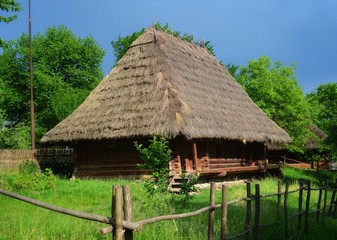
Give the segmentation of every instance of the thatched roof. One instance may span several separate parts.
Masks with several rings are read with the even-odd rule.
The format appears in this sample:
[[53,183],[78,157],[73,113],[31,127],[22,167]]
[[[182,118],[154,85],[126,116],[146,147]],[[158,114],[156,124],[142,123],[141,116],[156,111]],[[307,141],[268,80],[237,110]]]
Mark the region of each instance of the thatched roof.
[[313,150],[318,149],[321,143],[322,142],[328,137],[326,133],[315,125],[312,125],[308,127],[310,131],[315,135],[311,137],[307,140],[306,144],[306,148],[309,149]]
[[70,142],[82,140],[96,140],[143,137],[150,136],[154,134],[163,135],[169,138],[183,136],[189,139],[201,139],[210,138],[266,142],[289,142],[290,138],[288,134],[262,112],[252,101],[247,94],[231,76],[221,63],[205,49],[161,31],[157,30],[155,39],[153,28],[149,28],[132,44],[125,55],[77,109],[42,138],[41,142],[45,143]]

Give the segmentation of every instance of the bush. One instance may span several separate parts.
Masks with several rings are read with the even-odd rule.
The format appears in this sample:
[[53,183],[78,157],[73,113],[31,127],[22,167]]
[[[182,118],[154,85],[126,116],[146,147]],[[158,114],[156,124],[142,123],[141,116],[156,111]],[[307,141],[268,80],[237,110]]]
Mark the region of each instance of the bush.
[[30,161],[26,161],[19,166],[19,173],[15,175],[8,175],[3,178],[1,185],[8,189],[13,191],[28,190],[44,190],[54,188],[56,187],[56,178],[52,171],[48,168],[41,172],[38,166],[34,162]]
[[184,195],[183,203],[185,204],[186,203],[193,198],[193,193],[194,193],[200,190],[199,188],[194,185],[198,182],[198,177],[194,175],[190,175],[186,176],[186,174],[184,171],[181,175],[182,180],[180,193],[183,195]]
[[19,165],[19,174],[26,175],[38,173],[40,171],[39,167],[35,162],[28,160]]
[[171,155],[172,151],[168,148],[168,141],[163,137],[158,138],[157,136],[153,136],[153,139],[149,141],[150,143],[148,148],[143,147],[143,145],[135,142],[135,147],[139,152],[142,160],[144,160],[144,164],[140,164],[139,166],[144,169],[151,169],[152,171],[151,175],[151,179],[145,182],[145,187],[149,194],[153,195],[157,192],[166,192],[168,188],[169,162],[171,159]]

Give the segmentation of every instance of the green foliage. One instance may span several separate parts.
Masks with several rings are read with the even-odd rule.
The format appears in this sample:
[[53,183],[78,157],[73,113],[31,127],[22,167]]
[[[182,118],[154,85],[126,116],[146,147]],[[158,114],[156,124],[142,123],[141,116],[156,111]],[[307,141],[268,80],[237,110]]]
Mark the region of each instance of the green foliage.
[[198,177],[194,175],[190,175],[186,176],[186,174],[184,171],[181,175],[182,180],[180,193],[184,196],[183,202],[183,206],[184,205],[193,198],[194,195],[192,194],[200,190],[199,188],[194,185],[197,184],[198,180]]
[[[20,4],[15,0],[1,0],[0,3],[0,10],[7,12],[18,12],[22,10],[22,8]],[[14,15],[8,16],[0,16],[0,22],[8,23],[16,19],[17,17],[17,15],[15,13]]]
[[294,182],[300,179],[310,180],[312,183],[318,186],[320,181],[328,181],[330,182],[332,188],[334,182],[337,177],[337,173],[332,171],[324,171],[326,170],[316,171],[312,169],[305,170],[307,169],[299,169],[290,167],[286,167],[282,169],[283,180],[286,181]]
[[38,167],[35,162],[30,161],[26,161],[19,166],[19,174],[15,175],[8,175],[5,179],[4,183],[1,184],[7,189],[12,191],[29,190],[33,190],[38,191],[55,188],[56,186],[56,178],[50,169],[45,169],[42,173]]
[[158,138],[158,137],[154,135],[152,140],[149,140],[150,144],[147,148],[142,145],[135,142],[135,148],[139,151],[141,159],[145,162],[139,166],[144,169],[151,169],[152,173],[151,174],[151,179],[146,181],[145,186],[149,194],[153,195],[157,192],[166,192],[168,185],[169,162],[171,159],[171,155],[172,151],[168,148],[168,141],[163,137]]
[[13,127],[4,127],[0,129],[0,149],[29,149],[31,145],[30,127],[25,125],[21,123],[19,123],[15,128]]
[[[139,31],[133,33],[133,34],[123,37],[119,36],[117,40],[114,40],[111,42],[116,59],[116,63],[122,58],[128,49],[131,44],[145,31],[145,27]],[[153,26],[157,29],[168,33],[176,37],[178,37],[184,40],[205,48],[213,55],[215,55],[214,52],[214,48],[210,41],[201,40],[197,41],[195,40],[193,35],[187,34],[182,34],[181,32],[173,30],[169,28],[168,24],[163,25],[163,26],[158,22]]]
[[142,31],[135,32],[131,35],[123,37],[119,36],[117,40],[111,42],[112,48],[113,46],[113,51],[116,58],[116,63],[122,58],[132,43],[134,41],[146,30],[144,29],[140,30]]
[[312,118],[314,119],[314,123],[328,135],[324,145],[322,151],[329,153],[329,159],[337,161],[337,134],[336,136],[337,128],[337,83],[328,83],[320,85],[314,92],[307,95],[307,100],[311,103],[312,107]]
[[36,163],[32,161],[26,160],[28,161],[26,161],[21,164],[20,163],[19,170],[19,174],[24,175],[28,175],[35,174],[39,172],[40,172],[40,170]]
[[[64,26],[48,28],[43,35],[39,33],[33,37],[33,70],[35,113],[36,133],[37,139],[76,109],[103,77],[103,73],[100,65],[105,52],[102,49],[95,41],[92,37],[79,38],[71,30]],[[3,52],[0,56],[0,105],[3,111],[3,116],[5,128],[12,129],[16,129],[20,126],[29,126],[30,118],[30,105],[29,101],[30,97],[29,74],[29,36],[23,33],[20,38],[11,42],[5,47]]]
[[225,67],[231,75],[231,76],[235,78],[235,79],[238,78],[238,71],[240,70],[240,66],[232,64],[233,63],[229,63],[225,65]]
[[[14,13],[17,12],[21,11],[22,9],[21,5],[15,0],[1,0],[0,3],[0,10],[1,10],[7,13],[12,12]],[[17,18],[17,15],[15,14],[11,14],[13,15],[5,14],[9,16],[1,16],[0,14],[0,23],[3,22],[7,24],[11,22]],[[6,45],[6,43],[1,37],[0,39],[0,47],[2,47]]]
[[[236,79],[242,86],[256,104],[274,121],[282,128],[288,132],[292,139],[292,144],[288,146],[289,150],[302,153],[304,152],[306,140],[313,135],[308,128],[312,123],[310,115],[311,108],[305,97],[304,93],[297,82],[295,74],[295,65],[285,66],[279,61],[273,63],[269,57],[264,56],[256,60],[250,61],[246,67],[240,67],[239,72],[235,75]],[[238,70],[236,66],[228,66],[233,69],[234,73]]]

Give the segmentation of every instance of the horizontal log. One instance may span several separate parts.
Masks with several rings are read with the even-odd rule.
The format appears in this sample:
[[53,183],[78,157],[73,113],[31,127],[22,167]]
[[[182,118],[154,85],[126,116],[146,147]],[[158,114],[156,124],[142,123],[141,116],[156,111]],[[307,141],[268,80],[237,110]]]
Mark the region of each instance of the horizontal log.
[[144,163],[143,161],[136,159],[138,160],[132,160],[128,159],[120,160],[112,159],[108,160],[104,160],[98,159],[100,160],[84,161],[77,161],[75,162],[79,165],[100,165],[115,164],[117,165],[122,163],[123,164],[133,164]]
[[103,160],[118,159],[140,159],[140,158],[139,154],[130,154],[126,155],[122,154],[114,154],[110,152],[105,154],[99,153],[94,154],[90,155],[77,155],[76,159],[83,161],[92,161],[95,159]]
[[233,159],[229,159],[218,158],[214,159],[209,159],[209,163],[211,164],[212,163],[241,163],[247,161],[244,159],[240,159],[242,158],[238,159],[237,158]]
[[95,214],[91,214],[74,210],[62,207],[57,206],[52,204],[50,204],[40,201],[24,196],[14,193],[1,189],[0,190],[0,194],[14,198],[31,204],[36,206],[50,210],[75,217],[93,221],[110,224],[114,224],[114,219],[112,218],[99,215]]
[[98,169],[96,170],[105,169],[131,169],[129,168],[135,169],[139,169],[139,166],[138,168],[137,164],[109,164],[105,165],[77,165],[78,169],[83,169],[81,170],[90,169]]
[[96,172],[77,172],[76,176],[79,177],[107,177],[107,178],[111,177],[128,176],[139,175],[150,174],[151,172],[147,170],[130,170],[126,171],[114,171]]
[[227,163],[225,164],[210,164],[209,167],[211,169],[215,169],[219,168],[222,169],[230,167],[239,167],[243,166],[242,163]]
[[222,174],[220,175],[225,176],[227,174],[225,170],[223,169],[205,169],[203,170],[199,173],[204,174],[213,174],[211,175],[216,174]]

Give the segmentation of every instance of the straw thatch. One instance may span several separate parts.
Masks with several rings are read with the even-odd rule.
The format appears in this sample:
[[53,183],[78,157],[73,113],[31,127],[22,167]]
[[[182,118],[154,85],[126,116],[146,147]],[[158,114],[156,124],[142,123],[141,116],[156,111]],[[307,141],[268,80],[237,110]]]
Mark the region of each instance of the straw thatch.
[[154,28],[149,28],[132,44],[125,55],[79,107],[74,112],[45,135],[41,141],[45,143],[70,142],[82,140],[96,140],[144,137],[156,134],[173,138],[177,136],[183,136],[189,139],[201,139],[210,138],[264,142],[289,142],[290,138],[288,134],[262,112],[252,101],[247,94],[231,76],[221,63],[205,49],[161,31],[154,32]]

